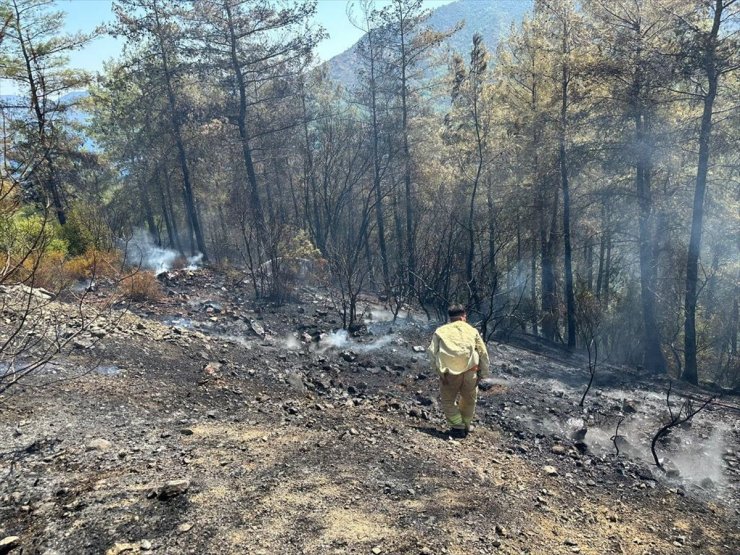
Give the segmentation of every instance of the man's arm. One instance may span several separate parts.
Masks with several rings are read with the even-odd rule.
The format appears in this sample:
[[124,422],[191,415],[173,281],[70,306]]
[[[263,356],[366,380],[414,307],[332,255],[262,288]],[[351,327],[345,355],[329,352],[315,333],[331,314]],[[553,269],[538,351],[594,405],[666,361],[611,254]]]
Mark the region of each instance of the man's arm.
[[490,373],[489,366],[490,362],[488,353],[486,345],[482,338],[480,334],[476,332],[475,348],[478,353],[479,357],[479,378],[484,378],[488,377]]

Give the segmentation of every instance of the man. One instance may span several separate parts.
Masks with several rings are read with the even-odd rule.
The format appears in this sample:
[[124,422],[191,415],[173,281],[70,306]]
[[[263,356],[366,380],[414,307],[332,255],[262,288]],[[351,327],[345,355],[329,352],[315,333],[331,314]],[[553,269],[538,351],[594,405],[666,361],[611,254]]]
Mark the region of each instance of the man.
[[478,331],[467,322],[466,309],[461,305],[451,305],[448,311],[450,322],[438,328],[433,335],[431,343],[427,351],[433,367],[440,375],[441,402],[443,411],[450,427],[450,435],[454,438],[463,438],[467,436],[474,416],[477,397],[478,382],[489,375],[489,357],[485,344]]

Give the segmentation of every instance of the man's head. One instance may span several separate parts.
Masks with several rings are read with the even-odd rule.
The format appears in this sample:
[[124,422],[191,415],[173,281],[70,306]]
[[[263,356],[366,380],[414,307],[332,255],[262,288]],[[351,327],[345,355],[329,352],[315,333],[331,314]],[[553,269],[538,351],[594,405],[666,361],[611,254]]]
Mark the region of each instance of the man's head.
[[448,309],[448,314],[450,321],[461,321],[459,320],[466,321],[466,310],[464,306],[460,304],[452,304]]

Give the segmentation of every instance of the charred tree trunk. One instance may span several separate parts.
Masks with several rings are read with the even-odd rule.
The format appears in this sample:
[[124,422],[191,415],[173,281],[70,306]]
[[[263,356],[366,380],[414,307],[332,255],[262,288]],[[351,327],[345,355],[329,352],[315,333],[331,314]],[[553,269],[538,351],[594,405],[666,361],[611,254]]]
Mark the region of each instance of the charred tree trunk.
[[[173,136],[177,149],[179,163],[183,178],[183,182],[185,206],[188,216],[198,247],[203,256],[204,262],[208,259],[206,246],[196,207],[195,197],[192,186],[186,151],[182,135],[180,118],[173,86],[169,57],[163,41],[159,37],[159,43],[163,75],[164,77]],[[154,14],[157,27],[158,37],[161,32],[161,25],[158,12],[155,8]]]
[[716,43],[720,27],[725,0],[715,0],[713,25],[708,38],[708,49],[703,58],[708,87],[704,102],[699,138],[699,152],[691,231],[687,261],[685,297],[684,353],[685,361],[682,379],[696,385],[698,381],[696,325],[696,309],[698,294],[698,269],[701,246],[703,218],[710,153],[713,105],[717,95],[719,73],[716,66]]
[[550,208],[549,232],[547,229],[544,208],[541,217],[540,239],[541,243],[541,280],[542,302],[542,328],[543,336],[550,341],[554,341],[558,335],[558,317],[557,284],[555,272],[555,253],[557,230],[557,220],[559,201],[559,196],[556,189]]
[[402,134],[404,165],[404,183],[406,218],[406,249],[408,284],[412,291],[415,287],[416,262],[415,255],[415,226],[414,199],[411,169],[411,160],[409,144],[408,113],[407,99],[408,95],[407,74],[407,64],[405,27],[403,23],[399,26],[400,32],[401,62],[401,84],[402,120]]
[[229,36],[230,60],[236,81],[238,93],[238,104],[237,123],[244,165],[247,174],[248,192],[255,229],[263,248],[268,248],[266,239],[267,231],[263,208],[259,193],[259,188],[255,170],[247,123],[247,84],[237,52],[237,42],[230,4],[226,1],[224,5],[226,13]]
[[172,198],[172,194],[170,180],[170,176],[166,166],[163,163],[164,185],[164,193],[166,197],[166,206],[165,211],[169,211],[173,237],[175,242],[174,244],[181,255],[185,255],[178,229],[176,212],[175,212]]
[[[561,70],[561,98],[559,144],[559,165],[562,191],[563,195],[563,230],[565,285],[567,332],[567,348],[575,348],[576,341],[575,305],[572,262],[570,208],[570,194],[567,155],[566,151],[567,129],[568,89],[570,76],[567,61],[563,62]],[[568,55],[568,32],[567,19],[563,18],[562,53],[564,57]]]
[[646,369],[658,373],[666,372],[666,362],[661,348],[662,342],[656,315],[656,262],[654,258],[653,207],[651,189],[652,165],[651,145],[649,143],[649,120],[645,114],[638,112],[635,117],[637,160],[635,181],[639,207],[639,249],[641,294],[644,334],[644,362]]
[[381,172],[380,147],[380,134],[377,104],[377,87],[375,71],[375,53],[373,41],[373,31],[367,32],[367,38],[370,50],[370,90],[372,137],[373,175],[373,189],[375,201],[375,210],[378,239],[384,283],[384,293],[388,295],[390,287],[390,276],[385,231],[385,223],[381,185],[382,176]]
[[161,246],[161,239],[159,231],[155,221],[153,212],[148,192],[144,183],[139,182],[138,185],[142,207],[144,210],[145,217],[150,234],[158,246]]

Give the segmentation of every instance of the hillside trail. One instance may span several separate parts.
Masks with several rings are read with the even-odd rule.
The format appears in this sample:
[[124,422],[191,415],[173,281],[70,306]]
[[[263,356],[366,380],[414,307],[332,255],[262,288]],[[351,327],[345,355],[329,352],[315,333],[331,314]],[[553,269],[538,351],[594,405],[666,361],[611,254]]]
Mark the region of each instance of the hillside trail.
[[[206,270],[165,275],[168,296],[159,303],[138,305],[99,323],[71,354],[56,360],[0,401],[0,537],[17,536],[13,553],[54,555],[140,553],[181,554],[427,554],[516,553],[545,554],[740,554],[738,419],[732,411],[712,408],[689,428],[676,432],[660,450],[672,459],[670,477],[654,471],[646,461],[643,444],[658,419],[664,382],[633,375],[629,369],[606,367],[583,411],[576,404],[587,375],[578,357],[490,343],[495,376],[481,394],[478,425],[466,440],[454,441],[445,436],[436,387],[422,351],[434,326],[416,318],[393,323],[379,306],[368,302],[367,333],[355,338],[338,331],[338,319],[327,291],[306,291],[302,301],[279,307],[259,306],[249,299],[249,289]],[[610,435],[616,417],[625,416],[621,456],[615,456]]]

